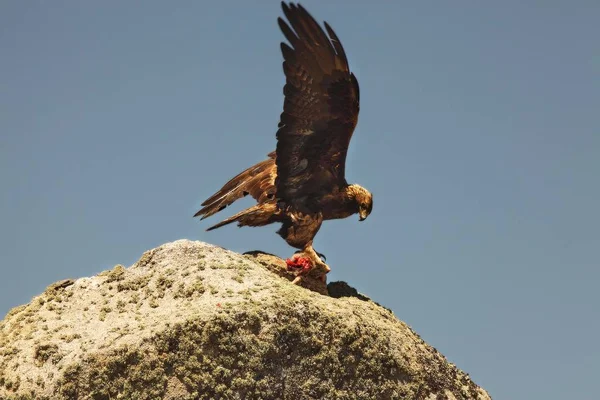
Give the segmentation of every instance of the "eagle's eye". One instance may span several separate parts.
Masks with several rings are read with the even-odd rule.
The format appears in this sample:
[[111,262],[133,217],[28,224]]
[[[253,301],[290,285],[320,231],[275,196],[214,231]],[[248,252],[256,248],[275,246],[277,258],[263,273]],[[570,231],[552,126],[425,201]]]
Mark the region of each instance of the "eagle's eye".
[[367,204],[365,203],[360,203],[359,206],[359,216],[360,216],[359,220],[362,221],[366,219],[368,217],[369,213],[369,208]]

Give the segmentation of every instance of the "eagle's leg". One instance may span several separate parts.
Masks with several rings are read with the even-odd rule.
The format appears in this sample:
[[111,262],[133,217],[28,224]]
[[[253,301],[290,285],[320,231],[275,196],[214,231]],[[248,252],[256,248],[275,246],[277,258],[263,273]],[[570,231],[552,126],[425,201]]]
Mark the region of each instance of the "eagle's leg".
[[291,210],[287,215],[288,220],[283,223],[282,227],[278,232],[286,241],[290,246],[303,250],[297,253],[290,259],[286,260],[288,270],[295,272],[296,276],[293,282],[296,284],[300,282],[303,276],[309,276],[325,280],[325,275],[330,271],[329,267],[315,250],[312,245],[314,237],[320,228],[323,218],[321,213],[312,214]]
[[309,274],[324,281],[326,280],[326,274],[330,271],[330,267],[323,261],[320,254],[316,252],[312,246],[312,242],[309,242],[302,251],[296,253],[291,260],[287,260],[288,268],[297,271],[297,275],[292,283],[297,284],[302,280],[302,277]]

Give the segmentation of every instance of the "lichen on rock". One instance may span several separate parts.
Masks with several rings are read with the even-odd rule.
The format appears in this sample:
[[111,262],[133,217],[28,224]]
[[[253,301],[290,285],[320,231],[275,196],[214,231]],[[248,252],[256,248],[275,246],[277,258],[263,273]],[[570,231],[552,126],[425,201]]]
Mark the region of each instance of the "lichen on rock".
[[326,296],[327,288],[317,282],[306,282],[311,290],[291,284],[292,275],[286,273],[283,259],[257,252],[244,256],[205,243],[180,240],[147,252],[130,269],[119,266],[96,276],[53,285],[27,305],[14,308],[0,324],[0,399],[283,399],[490,399],[487,394],[389,311],[342,284],[330,286],[338,298]]

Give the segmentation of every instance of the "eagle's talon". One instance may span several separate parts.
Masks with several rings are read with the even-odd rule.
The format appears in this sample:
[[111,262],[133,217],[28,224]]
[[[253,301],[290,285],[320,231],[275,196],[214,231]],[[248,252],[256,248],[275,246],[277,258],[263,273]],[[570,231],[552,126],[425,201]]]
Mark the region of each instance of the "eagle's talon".
[[[319,252],[314,252],[319,256],[320,260],[324,263],[326,263],[326,259],[327,260],[325,255]],[[305,252],[302,250],[298,250],[293,254],[299,254]]]
[[[315,250],[315,251],[323,263],[326,263],[327,261],[327,257],[325,257],[325,254],[319,252]],[[304,251],[302,250],[296,250],[294,253],[294,255],[304,253]]]

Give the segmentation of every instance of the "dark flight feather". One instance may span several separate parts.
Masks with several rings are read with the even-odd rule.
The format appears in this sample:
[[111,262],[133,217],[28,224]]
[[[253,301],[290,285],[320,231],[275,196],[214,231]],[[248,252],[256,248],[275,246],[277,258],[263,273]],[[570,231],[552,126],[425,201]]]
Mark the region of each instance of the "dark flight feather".
[[274,185],[276,170],[274,157],[275,153],[271,152],[268,159],[261,162],[247,169],[230,180],[217,192],[202,203],[203,208],[196,213],[194,217],[200,216],[204,219],[222,210],[235,201],[249,194],[259,203],[272,200],[275,196],[275,189]]
[[286,78],[284,107],[277,135],[276,163],[277,167],[276,192],[279,200],[300,210],[311,211],[311,198],[316,198],[338,190],[345,185],[345,160],[351,137],[357,122],[359,109],[359,89],[355,76],[350,73],[346,56],[339,39],[330,27],[326,25],[327,34],[303,7],[284,3],[282,7],[289,24],[282,20],[278,21],[281,29],[291,46],[282,43],[281,48],[284,59],[283,68]]

